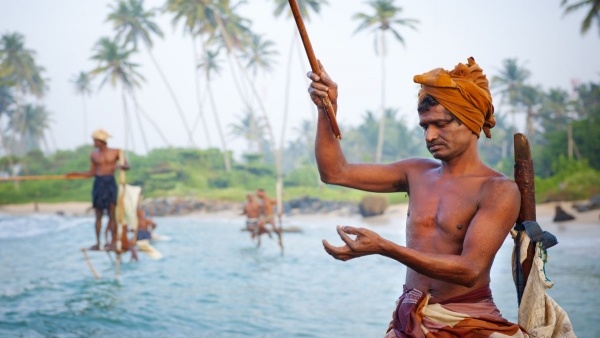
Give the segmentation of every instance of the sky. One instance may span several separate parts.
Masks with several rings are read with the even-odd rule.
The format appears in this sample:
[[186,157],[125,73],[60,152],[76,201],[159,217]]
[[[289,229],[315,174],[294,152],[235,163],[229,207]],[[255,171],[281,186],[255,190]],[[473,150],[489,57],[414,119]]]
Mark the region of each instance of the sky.
[[[417,85],[412,82],[413,76],[440,67],[449,69],[473,56],[490,79],[499,72],[505,59],[515,58],[531,72],[530,84],[539,85],[544,89],[554,88],[571,89],[573,82],[600,81],[600,37],[595,25],[582,37],[580,27],[585,11],[564,15],[559,0],[478,0],[462,0],[446,1],[422,0],[418,1],[395,1],[403,10],[399,17],[419,20],[416,30],[399,26],[405,46],[388,36],[388,51],[385,58],[385,106],[398,109],[398,116],[410,124],[417,124],[416,105]],[[168,145],[145,118],[140,125],[129,105],[133,128],[125,128],[121,93],[107,84],[99,90],[99,81],[94,81],[94,93],[85,99],[85,115],[83,98],[76,94],[72,80],[78,72],[92,70],[97,65],[91,58],[94,44],[103,36],[112,37],[115,33],[106,19],[111,1],[89,0],[0,0],[0,34],[18,32],[25,36],[25,48],[35,51],[37,63],[45,68],[45,76],[49,81],[49,92],[39,101],[51,114],[51,130],[48,135],[50,150],[75,148],[91,142],[90,133],[97,128],[104,128],[112,134],[109,145],[142,154],[151,149]],[[190,146],[184,125],[193,130],[193,145],[200,148],[221,147],[214,113],[208,100],[205,82],[201,81],[202,112],[207,128],[202,125],[196,96],[193,44],[189,35],[184,34],[182,25],[172,25],[172,14],[164,13],[155,18],[165,34],[163,39],[155,37],[152,52],[180,101],[185,118],[183,122],[167,89],[143,47],[133,59],[146,79],[136,91],[137,101],[143,110],[160,128],[169,146]],[[367,110],[378,113],[382,96],[381,63],[373,45],[374,35],[368,30],[354,33],[358,23],[352,16],[359,12],[371,14],[371,9],[364,0],[329,0],[329,4],[305,22],[315,53],[339,87],[338,120],[343,135],[345,127],[360,124]],[[278,53],[272,73],[251,75],[269,118],[277,144],[298,138],[300,122],[315,119],[316,111],[307,94],[309,82],[305,75],[311,68],[297,37],[295,22],[289,16],[274,17],[272,0],[251,0],[239,7],[239,14],[251,20],[253,31],[274,42]],[[222,73],[211,83],[218,119],[226,135],[227,147],[238,155],[247,150],[246,142],[229,134],[231,124],[239,123],[244,107],[233,80],[237,73],[229,72],[228,63],[224,60]],[[145,0],[146,8],[162,7],[165,1]],[[503,113],[499,106],[500,96],[494,95],[497,115]],[[284,114],[286,104],[290,109],[285,129]],[[285,92],[289,76],[289,100]],[[259,111],[257,100],[252,105]],[[84,115],[88,117],[84,129]]]

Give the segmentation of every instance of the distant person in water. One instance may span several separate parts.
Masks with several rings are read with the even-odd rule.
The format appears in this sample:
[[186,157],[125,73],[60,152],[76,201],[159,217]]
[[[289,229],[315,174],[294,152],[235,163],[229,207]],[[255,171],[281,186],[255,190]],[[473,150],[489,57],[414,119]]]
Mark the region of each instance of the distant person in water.
[[[271,238],[270,230],[274,232],[278,235],[280,247],[282,245],[281,240],[281,235],[279,231],[276,226],[275,219],[275,212],[276,200],[267,196],[265,191],[261,187],[255,192],[260,200],[261,213],[261,217],[258,226],[260,230],[265,229]],[[270,224],[271,228],[269,231],[267,224]],[[260,246],[260,235],[258,241],[259,241],[258,246]]]
[[138,223],[137,234],[137,240],[152,240],[152,231],[157,227],[156,223],[152,220],[146,217],[144,210],[138,207],[137,212]]
[[246,196],[247,200],[243,207],[242,215],[246,215],[246,228],[250,233],[251,239],[254,239],[258,230],[258,225],[261,212],[261,207],[254,197],[254,195],[249,192]]
[[100,235],[102,224],[102,218],[106,209],[109,219],[107,229],[111,236],[111,245],[108,247],[116,248],[116,224],[115,209],[117,200],[118,190],[114,174],[117,169],[124,170],[128,170],[129,166],[125,160],[124,165],[119,165],[118,162],[123,155],[121,150],[108,148],[107,141],[110,136],[104,129],[98,129],[92,133],[93,142],[96,150],[91,153],[90,158],[91,165],[89,171],[83,172],[72,172],[67,174],[68,178],[83,177],[88,178],[95,177],[92,192],[92,203],[95,210],[96,218],[95,226],[96,242],[90,249],[95,250],[100,250]]

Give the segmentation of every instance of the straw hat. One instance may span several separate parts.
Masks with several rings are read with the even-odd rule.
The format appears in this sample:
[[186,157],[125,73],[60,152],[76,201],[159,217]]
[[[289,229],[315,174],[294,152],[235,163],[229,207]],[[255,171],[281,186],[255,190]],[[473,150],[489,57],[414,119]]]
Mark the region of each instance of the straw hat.
[[92,134],[92,138],[98,140],[102,141],[106,143],[108,138],[112,136],[102,129],[96,129]]

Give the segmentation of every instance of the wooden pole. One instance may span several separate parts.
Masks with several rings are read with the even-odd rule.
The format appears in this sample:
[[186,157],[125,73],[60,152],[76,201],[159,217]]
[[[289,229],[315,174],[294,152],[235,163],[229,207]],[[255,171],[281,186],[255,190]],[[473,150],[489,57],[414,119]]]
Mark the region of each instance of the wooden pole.
[[[298,29],[300,35],[313,73],[320,74],[320,68],[316,58],[306,29],[296,0],[288,0],[290,7]],[[337,139],[342,139],[341,133],[337,124],[335,112],[329,98],[325,96],[323,103],[326,109],[327,116],[333,133]]]
[[95,269],[92,264],[87,254],[87,250],[84,248],[81,249],[81,250],[88,265],[95,278],[96,279],[100,279],[100,276]]
[[[118,196],[117,204],[116,209],[116,234],[117,238],[115,250],[116,254],[115,279],[119,279],[120,267],[122,256],[123,249],[122,246],[122,241],[124,222],[124,198],[126,186],[126,176],[125,171],[121,169],[119,172],[119,183],[121,186],[121,190]],[[124,165],[125,163],[124,153],[121,149],[119,152],[119,161],[120,165]]]
[[[280,180],[278,180],[276,186],[277,206],[278,220],[279,226],[275,226],[276,230],[277,228],[278,243],[280,247],[282,257],[284,253],[284,248],[282,238],[283,229],[282,228],[282,222],[283,204],[282,200],[283,186],[283,182]],[[275,222],[275,219],[272,220]]]
[[[521,194],[521,203],[519,215],[517,220],[517,224],[527,221],[536,221],[536,211],[533,161],[531,157],[530,146],[526,136],[517,132],[514,136],[514,153],[515,158],[514,177],[517,185]],[[527,284],[527,280],[530,273],[535,252],[535,242],[531,241],[527,249],[527,256],[525,260],[522,264],[523,278],[523,289]]]
[[32,175],[16,176],[4,177],[0,177],[0,182],[21,181],[26,181],[47,180],[69,180],[82,179],[86,179],[89,177],[83,177],[79,176],[71,177],[65,174],[61,175]]

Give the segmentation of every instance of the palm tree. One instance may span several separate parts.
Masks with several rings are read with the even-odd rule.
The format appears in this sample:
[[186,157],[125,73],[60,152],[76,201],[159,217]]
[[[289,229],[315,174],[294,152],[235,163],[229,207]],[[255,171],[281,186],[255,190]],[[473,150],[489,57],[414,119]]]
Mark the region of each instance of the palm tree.
[[86,143],[89,137],[88,133],[87,124],[87,115],[86,102],[85,97],[90,95],[92,93],[91,82],[91,78],[89,73],[81,71],[73,77],[71,81],[74,85],[76,93],[82,97],[83,117],[83,127],[84,143]]
[[187,134],[190,145],[193,146],[194,142],[190,128],[176,96],[164,73],[155,58],[151,51],[153,43],[151,36],[153,34],[163,37],[163,34],[159,26],[152,20],[155,15],[156,10],[144,10],[143,4],[143,0],[118,0],[116,6],[111,6],[112,12],[108,15],[107,20],[112,22],[114,27],[117,32],[117,38],[125,37],[125,41],[132,43],[136,49],[139,40],[142,41],[152,61],[168,90],[178,112]]
[[10,124],[11,129],[20,136],[20,153],[26,153],[34,149],[40,149],[40,141],[42,141],[48,150],[48,146],[44,135],[45,131],[49,129],[50,125],[49,113],[46,110],[44,106],[28,104],[23,107],[23,123],[19,120],[11,119]]
[[537,112],[542,101],[543,95],[541,88],[534,86],[526,85],[522,87],[519,103],[524,108],[526,116],[526,131],[527,135],[531,137],[535,136],[536,131],[534,123],[537,115]]
[[219,51],[207,51],[198,65],[199,69],[203,69],[205,77],[209,98],[214,116],[217,126],[218,132],[221,142],[226,172],[230,172],[231,168],[230,158],[228,152],[226,140],[224,136],[219,118],[219,116],[210,84],[212,79],[213,74],[218,74],[222,69],[219,63],[218,57]]
[[511,58],[503,60],[503,66],[498,75],[492,77],[492,87],[495,89],[499,89],[503,100],[508,104],[513,104],[519,100],[520,92],[525,83],[530,78],[531,72],[523,65],[519,65],[517,58]]
[[[30,94],[37,97],[42,97],[47,89],[46,81],[43,79],[42,75],[44,68],[36,64],[35,59],[35,52],[24,47],[24,37],[19,33],[7,33],[0,37],[0,75],[3,79],[3,83],[10,83],[11,86],[15,86],[17,90],[13,95],[16,108],[13,113],[14,123],[21,126],[25,123],[23,115],[23,103],[26,95]],[[12,160],[12,156],[11,147],[15,146],[14,141],[17,139],[13,137],[12,146],[3,142],[11,170],[14,175],[14,164]]]
[[174,14],[172,21],[173,25],[177,24],[178,22],[183,21],[184,29],[184,33],[189,33],[192,37],[192,45],[194,65],[194,78],[196,90],[196,96],[198,108],[198,119],[202,121],[204,132],[208,147],[211,147],[211,143],[210,135],[206,121],[203,106],[203,100],[201,96],[199,78],[197,61],[201,59],[197,50],[197,44],[198,36],[202,49],[202,54],[206,53],[206,48],[204,39],[201,35],[205,35],[209,38],[214,35],[214,26],[210,24],[210,18],[214,16],[213,11],[213,7],[203,1],[191,0],[168,0],[164,7],[164,11]]
[[600,34],[600,0],[581,0],[573,4],[567,4],[568,0],[562,0],[561,6],[566,7],[563,14],[568,14],[572,12],[576,11],[583,7],[589,6],[589,10],[584,19],[581,26],[581,35],[586,34],[590,28],[594,19],[595,20]]
[[375,157],[375,162],[380,162],[382,157],[385,125],[385,76],[386,72],[385,65],[385,57],[387,53],[386,37],[386,33],[391,32],[394,37],[403,45],[405,45],[404,39],[395,26],[405,26],[416,30],[416,25],[419,20],[398,18],[398,16],[401,12],[403,8],[395,6],[394,0],[372,0],[367,2],[374,12],[373,14],[359,13],[355,14],[353,18],[359,21],[359,25],[355,31],[355,33],[371,27],[375,36],[374,43],[376,54],[380,54],[381,62],[381,115],[379,123],[377,147]]
[[[11,88],[4,82],[8,82],[4,78],[0,77],[0,122],[2,117],[4,115],[8,117],[12,116],[12,110],[15,103]],[[5,135],[4,128],[1,123],[0,124],[0,141],[5,152],[5,155],[12,171],[14,167],[14,163],[13,163],[10,149],[7,143],[7,139]]]
[[37,65],[34,58],[36,52],[24,48],[24,36],[18,33],[6,33],[0,39],[0,69],[2,69],[2,75],[13,81],[21,94],[31,94],[39,98],[43,96],[47,89],[46,82],[42,77],[44,68]]
[[270,73],[273,69],[273,65],[277,62],[272,57],[279,54],[274,48],[275,46],[274,42],[270,40],[265,40],[262,35],[252,35],[252,43],[242,52],[241,58],[246,61],[246,68],[251,69],[255,77],[258,70],[263,70]]
[[240,116],[238,116],[238,124],[234,123],[230,124],[230,132],[233,136],[237,137],[241,137],[247,140],[248,147],[248,153],[256,153],[260,151],[261,144],[264,139],[263,137],[261,121],[257,118],[255,114],[252,110],[246,109],[244,113]]
[[[133,48],[128,50],[125,46],[120,46],[117,42],[106,37],[102,37],[95,45],[92,59],[97,61],[98,65],[90,74],[103,76],[99,86],[100,90],[108,81],[115,89],[119,84],[121,87],[121,92],[123,107],[125,126],[126,132],[129,127],[129,120],[126,96],[128,93],[133,95],[134,88],[140,86],[140,81],[144,80],[143,76],[136,71],[138,65],[129,61],[132,54],[137,51]],[[127,137],[125,137],[125,142],[127,145]]]
[[573,108],[569,99],[569,93],[563,89],[557,88],[552,88],[543,96],[542,105],[539,112],[539,115],[544,132],[546,133],[558,131],[564,131],[567,126],[571,123],[572,119],[569,115],[569,113]]
[[509,105],[514,116],[518,108],[523,101],[524,90],[526,81],[530,78],[531,73],[524,65],[520,65],[516,58],[511,58],[503,60],[503,66],[500,70],[498,75],[493,76],[491,82],[492,88],[498,90],[504,103]]
[[[297,1],[300,12],[304,21],[308,22],[310,18],[309,7],[314,13],[319,13],[322,5],[328,5],[328,0],[300,0]],[[274,0],[275,8],[273,13],[275,17],[279,17],[284,11],[288,14],[288,19],[293,15],[289,9],[289,4],[288,0]]]

